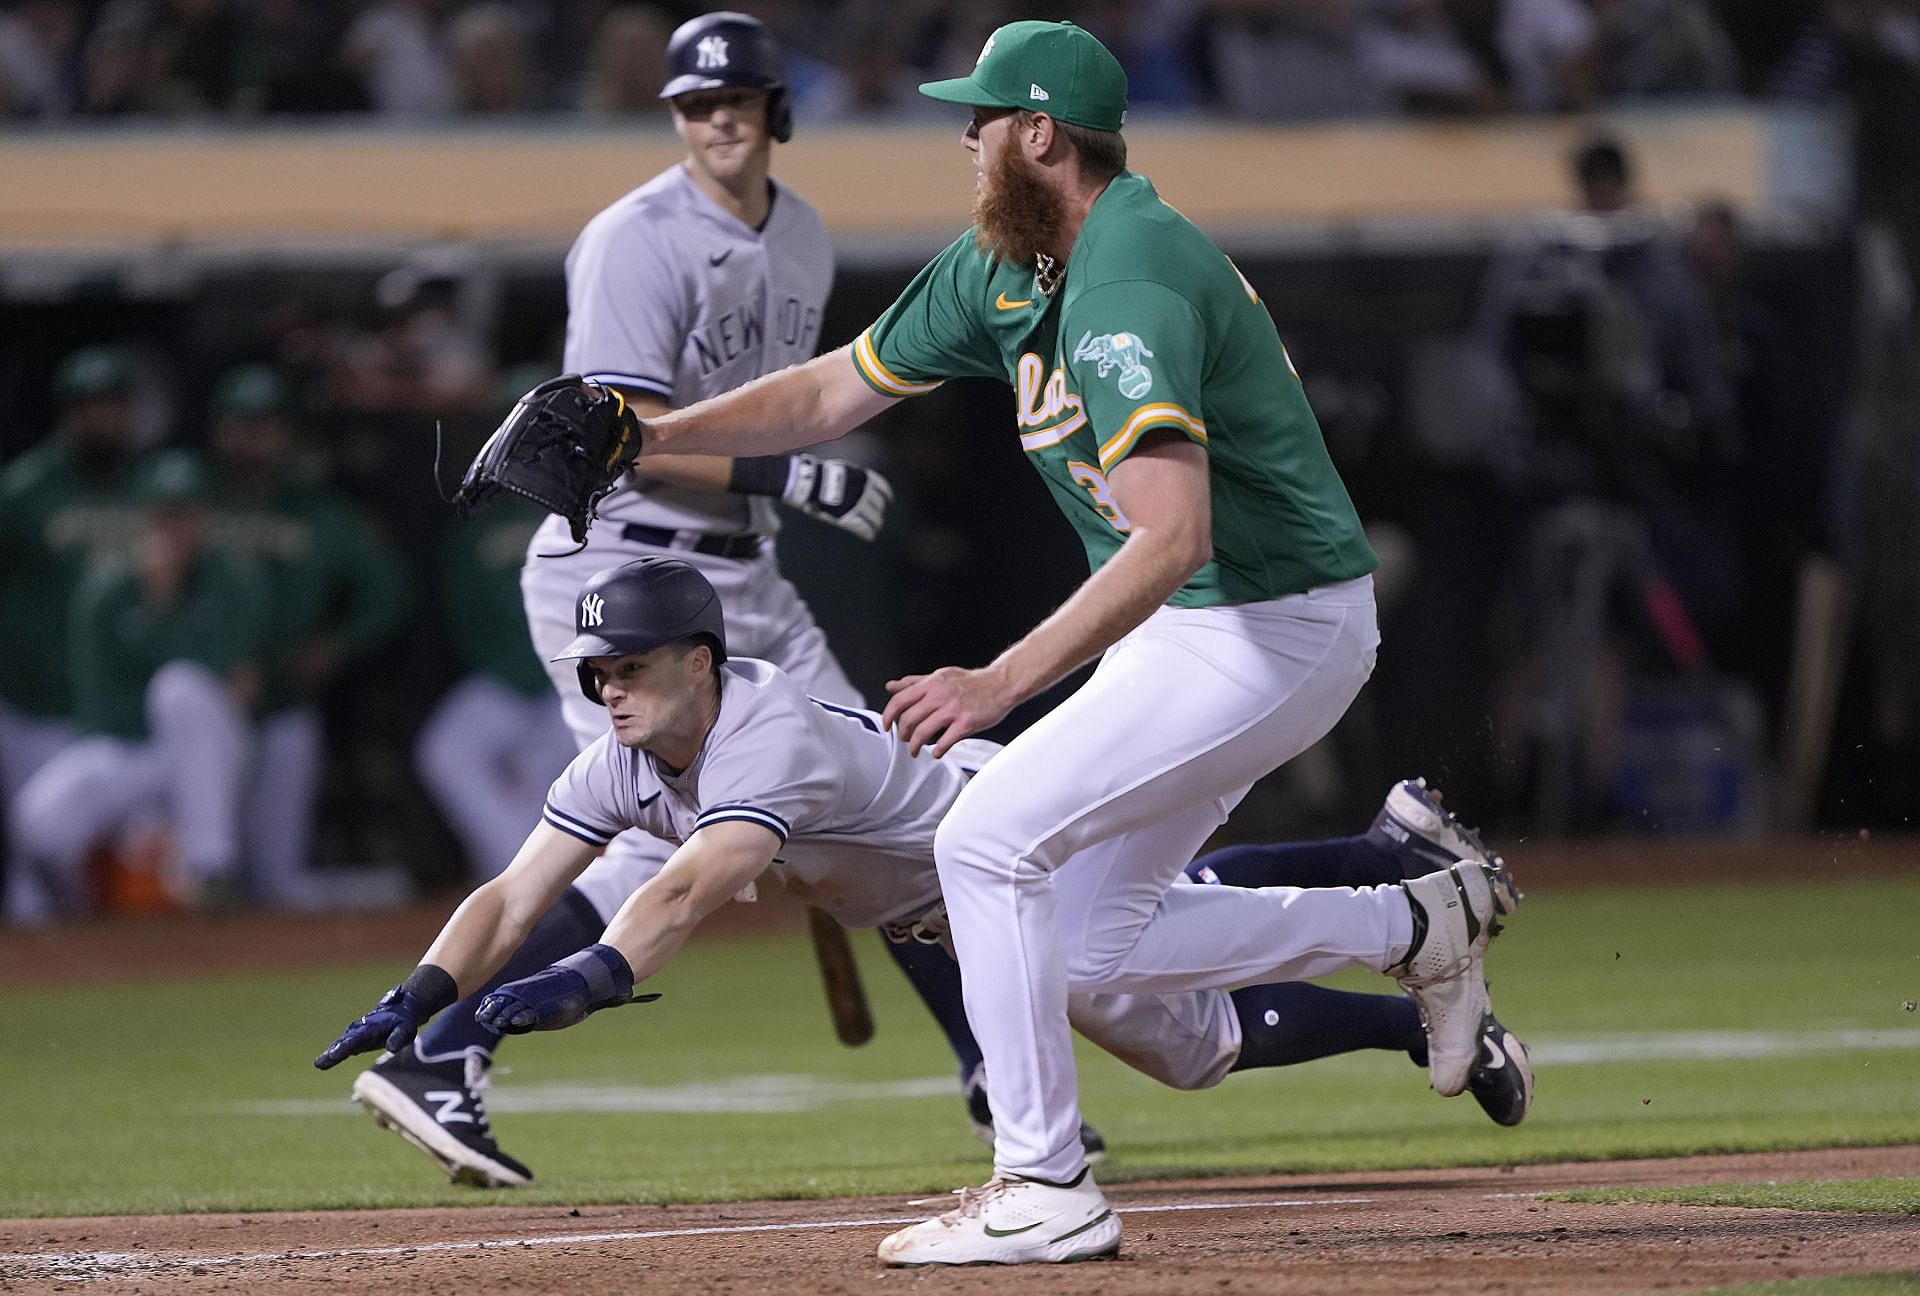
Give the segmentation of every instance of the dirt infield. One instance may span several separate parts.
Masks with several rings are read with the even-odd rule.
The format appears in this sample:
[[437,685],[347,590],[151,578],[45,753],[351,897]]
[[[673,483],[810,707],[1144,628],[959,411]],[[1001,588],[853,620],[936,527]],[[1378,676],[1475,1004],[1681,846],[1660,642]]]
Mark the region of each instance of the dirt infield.
[[1108,1192],[1127,1223],[1123,1255],[1118,1261],[1045,1269],[887,1270],[873,1259],[873,1247],[891,1226],[923,1214],[897,1198],[684,1206],[369,1211],[0,1222],[0,1292],[271,1293],[539,1293],[746,1296],[751,1293],[1045,1292],[1113,1296],[1168,1296],[1228,1292],[1321,1294],[1682,1292],[1747,1281],[1913,1268],[1920,1226],[1910,1217],[1641,1204],[1604,1206],[1538,1200],[1533,1194],[1569,1188],[1920,1175],[1920,1146],[1490,1169],[1129,1183]]

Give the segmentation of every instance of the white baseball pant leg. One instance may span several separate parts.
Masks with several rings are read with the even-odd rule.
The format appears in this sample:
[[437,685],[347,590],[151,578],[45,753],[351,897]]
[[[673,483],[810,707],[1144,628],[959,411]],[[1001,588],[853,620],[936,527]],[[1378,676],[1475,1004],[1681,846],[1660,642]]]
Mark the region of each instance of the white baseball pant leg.
[[32,924],[84,913],[87,906],[85,868],[88,853],[140,813],[165,805],[165,764],[153,744],[105,736],[88,736],[71,743],[34,773],[11,805],[10,832],[14,867],[8,878],[7,917],[15,923]]
[[153,745],[164,762],[169,811],[176,834],[182,873],[195,883],[232,874],[239,861],[241,800],[251,745],[251,734],[247,716],[224,681],[198,663],[177,660],[160,667],[147,687],[147,717]]
[[1055,1181],[1071,1179],[1082,1165],[1076,1080],[1067,1015],[1067,993],[1186,991],[1316,976],[1357,962],[1383,968],[1412,936],[1406,902],[1392,891],[1173,887],[1176,877],[1251,784],[1322,737],[1342,715],[1371,672],[1378,641],[1370,581],[1364,578],[1269,602],[1225,608],[1162,609],[1110,650],[1086,685],[1014,741],[972,780],[938,830],[936,859],[965,981],[968,1015],[994,1080],[997,1166],[1003,1171]]
[[[18,817],[18,797],[31,778],[61,751],[78,739],[78,730],[64,717],[41,717],[28,714],[0,699],[0,795],[6,798],[9,822]],[[0,902],[0,912],[18,923],[50,921],[55,912],[54,897],[47,893],[35,869],[10,846],[4,900]]]
[[473,878],[484,881],[503,872],[540,818],[545,794],[577,750],[553,694],[530,698],[490,675],[474,673],[461,680],[438,704],[415,742],[415,762],[422,781],[462,842]]
[[10,802],[22,790],[29,779],[56,754],[80,736],[72,721],[62,717],[46,717],[31,715],[13,707],[0,698],[0,794]]
[[299,704],[268,715],[258,723],[256,754],[247,792],[243,830],[247,863],[256,895],[266,903],[293,908],[325,907],[326,898],[313,882],[312,849],[313,828],[325,757],[325,733],[318,707]]

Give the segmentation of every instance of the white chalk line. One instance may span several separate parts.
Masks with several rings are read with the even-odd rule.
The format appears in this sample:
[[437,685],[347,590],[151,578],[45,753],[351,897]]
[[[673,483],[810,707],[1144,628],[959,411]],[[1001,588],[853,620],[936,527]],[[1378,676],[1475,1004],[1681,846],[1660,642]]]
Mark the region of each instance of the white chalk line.
[[[828,1221],[776,1222],[740,1225],[482,1239],[365,1248],[247,1253],[211,1256],[157,1256],[128,1252],[46,1252],[0,1253],[0,1276],[77,1279],[102,1278],[132,1272],[152,1272],[274,1262],[365,1259],[507,1249],[778,1232],[813,1231],[907,1225],[926,1218],[925,1214],[881,1218]],[[1116,1207],[1118,1215],[1250,1209],[1276,1209],[1371,1204],[1373,1198],[1353,1197],[1229,1202],[1192,1202]],[[32,1267],[33,1272],[13,1272],[9,1267],[16,1264]]]

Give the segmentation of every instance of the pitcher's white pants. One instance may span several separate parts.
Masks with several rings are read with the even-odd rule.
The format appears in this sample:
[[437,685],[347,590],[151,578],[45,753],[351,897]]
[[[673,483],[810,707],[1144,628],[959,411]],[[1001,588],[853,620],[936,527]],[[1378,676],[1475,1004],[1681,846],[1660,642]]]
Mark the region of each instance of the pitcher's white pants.
[[[576,663],[551,661],[575,635],[575,600],[586,581],[598,571],[651,555],[679,559],[697,568],[714,587],[723,609],[729,655],[767,660],[794,678],[812,696],[844,705],[866,705],[829,649],[824,635],[797,589],[779,573],[771,544],[754,557],[739,559],[639,545],[620,539],[618,527],[603,520],[593,525],[587,550],[555,559],[536,556],[549,544],[545,528],[535,536],[520,581],[532,640],[558,693],[567,725],[581,750],[605,733],[610,724],[605,709],[585,696],[577,681]],[[632,828],[617,835],[604,854],[592,862],[574,884],[608,922],[638,886],[659,872],[675,847],[643,831]]]
[[1003,1171],[1057,1181],[1076,1176],[1082,1161],[1077,1086],[1067,1014],[1068,993],[1166,993],[1315,977],[1350,966],[1388,967],[1412,939],[1410,911],[1400,890],[1176,887],[1174,880],[1253,782],[1321,738],[1344,712],[1371,672],[1378,641],[1370,579],[1363,578],[1274,601],[1225,608],[1161,609],[1108,652],[1086,685],[1006,747],[965,789],[937,832],[936,860],[963,974],[968,1015],[992,1076],[997,1166]]

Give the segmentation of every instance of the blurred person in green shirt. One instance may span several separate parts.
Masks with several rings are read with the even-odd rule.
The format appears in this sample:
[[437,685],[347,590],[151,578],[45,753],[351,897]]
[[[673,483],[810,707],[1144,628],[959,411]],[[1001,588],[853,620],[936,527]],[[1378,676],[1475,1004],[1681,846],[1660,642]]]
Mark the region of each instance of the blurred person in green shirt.
[[211,403],[212,541],[223,550],[256,566],[266,580],[268,613],[254,762],[245,801],[243,842],[253,898],[275,907],[311,909],[390,903],[405,886],[403,878],[370,871],[319,871],[312,866],[313,824],[327,746],[318,700],[343,672],[381,644],[397,626],[408,604],[403,567],[386,542],[344,497],[329,489],[300,457],[291,391],[278,369],[251,363],[230,370],[219,380]]
[[[70,353],[57,366],[51,387],[56,419],[50,435],[0,468],[0,558],[6,576],[0,582],[0,793],[11,803],[34,773],[77,737],[67,673],[68,606],[91,558],[98,551],[129,546],[139,512],[128,494],[129,468],[135,459],[129,402],[136,376],[132,355],[118,346],[89,346]],[[44,907],[17,862],[8,867],[5,912],[32,914]]]
[[0,551],[6,575],[0,586],[0,788],[10,798],[45,760],[74,737],[66,661],[67,612],[73,593],[96,549],[125,547],[130,541],[138,514],[127,489],[134,452],[129,419],[129,399],[134,379],[133,357],[121,347],[95,346],[69,353],[56,370],[52,389],[58,415],[51,435],[0,469]]
[[156,819],[170,827],[177,847],[167,881],[175,899],[193,908],[220,903],[237,894],[240,854],[239,811],[251,747],[248,709],[261,693],[265,590],[255,571],[209,544],[205,465],[185,451],[159,455],[141,471],[131,495],[141,511],[132,552],[103,556],[90,567],[72,599],[64,660],[78,737],[30,777],[13,804],[9,823],[17,875],[9,892],[10,916],[21,923],[81,915],[87,910],[86,861],[91,852],[131,826]]

